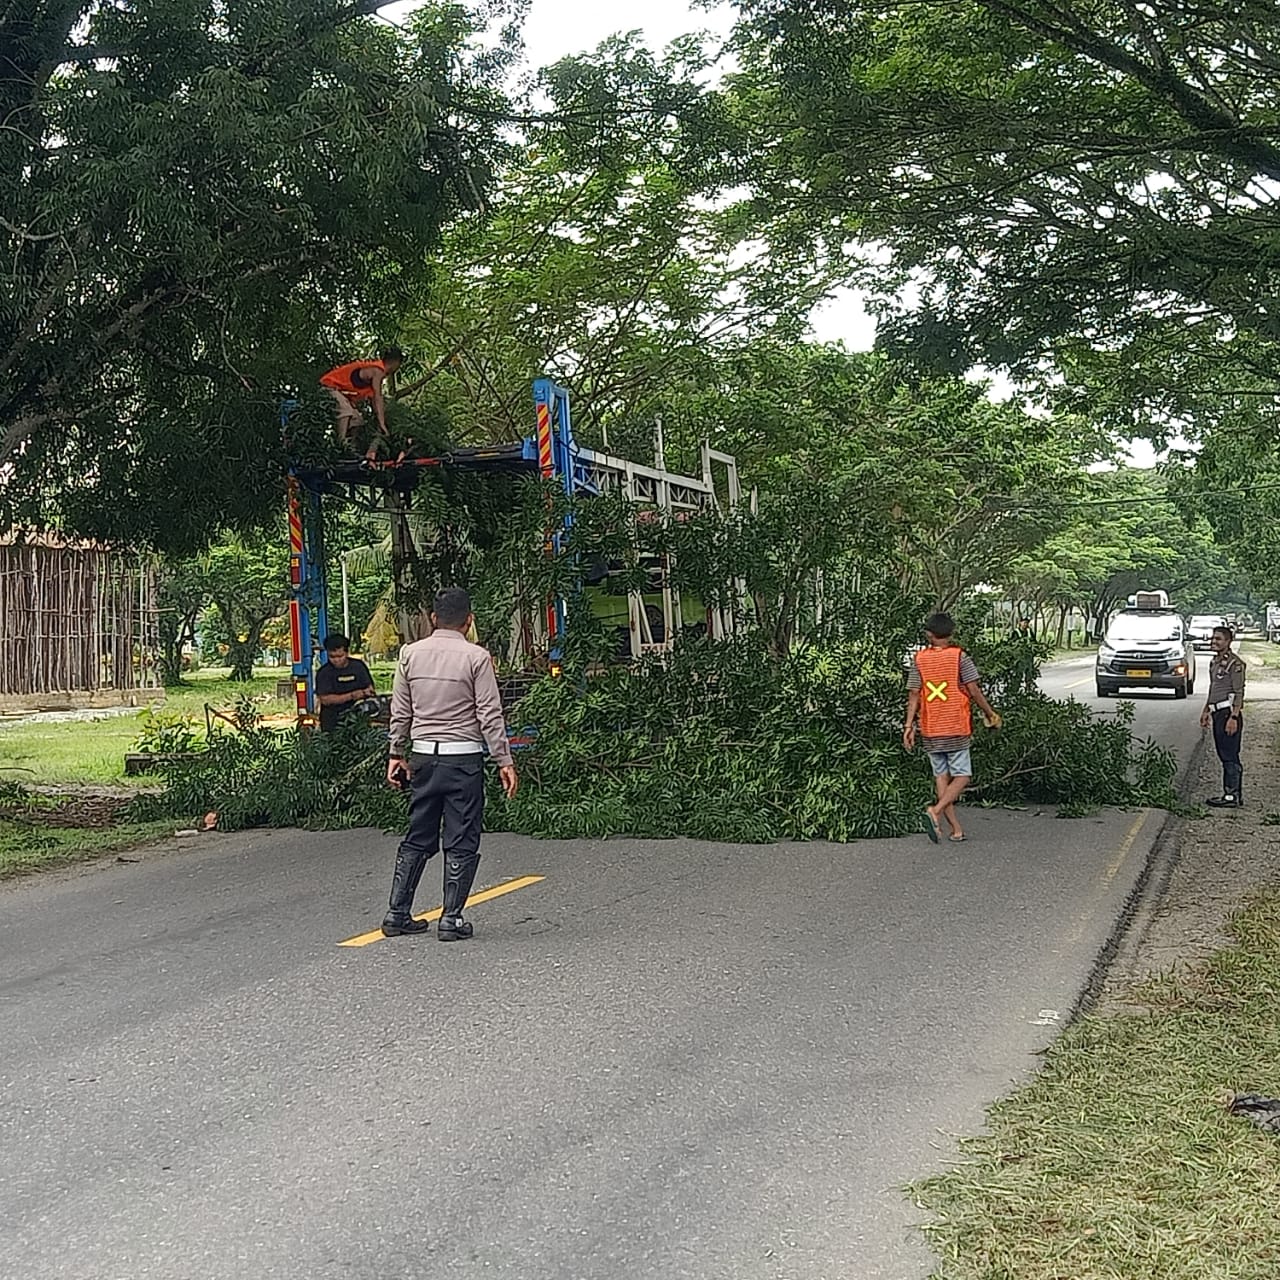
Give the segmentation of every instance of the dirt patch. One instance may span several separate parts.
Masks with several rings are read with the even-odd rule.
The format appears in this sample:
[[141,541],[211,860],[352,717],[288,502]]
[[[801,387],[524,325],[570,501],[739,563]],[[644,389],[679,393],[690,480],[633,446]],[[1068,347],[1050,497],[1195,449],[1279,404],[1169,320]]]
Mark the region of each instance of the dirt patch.
[[56,827],[74,829],[108,829],[124,821],[131,799],[126,795],[84,792],[72,795],[33,795],[12,803],[0,803],[0,820],[7,820],[26,826]]
[[[1204,816],[1172,819],[1164,838],[1169,842],[1172,870],[1157,906],[1139,921],[1108,972],[1097,1011],[1132,1011],[1146,1006],[1134,988],[1153,976],[1172,973],[1182,975],[1231,941],[1225,928],[1231,917],[1256,890],[1280,884],[1280,826],[1280,777],[1280,678],[1251,664],[1243,748],[1245,808],[1237,810],[1204,810]],[[1185,788],[1194,805],[1222,791],[1221,769],[1210,738]]]

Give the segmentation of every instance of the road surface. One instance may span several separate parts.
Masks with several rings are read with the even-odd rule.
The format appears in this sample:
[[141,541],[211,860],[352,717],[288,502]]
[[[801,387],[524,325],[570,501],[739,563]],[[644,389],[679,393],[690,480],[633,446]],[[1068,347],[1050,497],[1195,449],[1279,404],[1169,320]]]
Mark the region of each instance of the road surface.
[[[382,834],[274,832],[202,837],[184,852],[30,878],[0,892],[0,1274],[93,1280],[483,1276],[515,1280],[916,1280],[932,1268],[901,1185],[941,1166],[959,1134],[980,1129],[984,1107],[1025,1074],[1077,996],[1144,864],[1160,815],[1117,811],[1068,822],[1040,812],[974,812],[964,847],[905,840],[767,847],[665,842],[546,842],[490,836],[477,883],[500,891],[473,909],[477,938],[446,947],[431,936],[362,942],[381,916],[395,840]],[[1140,708],[1143,726],[1172,743],[1194,724],[1195,702]],[[438,861],[419,905],[438,903]],[[1052,686],[1079,678],[1066,667],[1046,677]]]
[[1135,708],[1133,731],[1138,738],[1150,738],[1176,751],[1181,765],[1185,765],[1200,735],[1198,719],[1206,698],[1209,674],[1209,654],[1198,654],[1195,693],[1181,702],[1169,690],[1123,690],[1119,698],[1100,698],[1096,696],[1094,651],[1090,650],[1081,655],[1050,664],[1043,671],[1039,686],[1049,695],[1058,698],[1074,698],[1102,714],[1114,714],[1120,702],[1131,702]]

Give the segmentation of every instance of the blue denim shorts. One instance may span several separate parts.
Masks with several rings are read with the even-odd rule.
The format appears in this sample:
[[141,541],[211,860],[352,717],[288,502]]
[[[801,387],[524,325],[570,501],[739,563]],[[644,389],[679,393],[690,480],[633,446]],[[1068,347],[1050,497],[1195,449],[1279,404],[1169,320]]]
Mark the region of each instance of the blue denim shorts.
[[972,777],[971,748],[966,748],[961,750],[946,752],[930,752],[929,756],[934,776],[949,775],[953,777]]

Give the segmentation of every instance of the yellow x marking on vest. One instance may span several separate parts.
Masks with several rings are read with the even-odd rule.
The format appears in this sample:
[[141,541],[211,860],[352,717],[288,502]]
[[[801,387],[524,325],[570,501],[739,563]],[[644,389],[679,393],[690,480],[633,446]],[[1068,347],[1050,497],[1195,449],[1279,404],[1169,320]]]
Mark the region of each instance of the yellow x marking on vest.
[[947,690],[949,682],[945,680],[937,683],[926,681],[927,692],[926,701],[931,702],[937,700],[948,701]]

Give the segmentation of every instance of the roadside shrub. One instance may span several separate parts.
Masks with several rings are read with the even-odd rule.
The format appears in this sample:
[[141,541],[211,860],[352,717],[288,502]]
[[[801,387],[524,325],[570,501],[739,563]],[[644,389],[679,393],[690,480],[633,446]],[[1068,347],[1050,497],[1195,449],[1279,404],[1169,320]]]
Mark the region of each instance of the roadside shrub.
[[140,753],[153,754],[183,753],[197,750],[202,744],[205,734],[192,715],[161,712],[149,710],[141,718],[141,727],[133,748]]
[[164,762],[161,767],[164,789],[135,800],[131,813],[139,820],[167,817],[188,819],[215,811],[220,830],[265,827],[337,828],[367,826],[390,828],[403,824],[407,810],[404,796],[385,787],[386,733],[353,716],[338,732],[325,735],[266,729],[251,723],[237,732],[215,730],[205,750],[192,758]]

